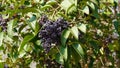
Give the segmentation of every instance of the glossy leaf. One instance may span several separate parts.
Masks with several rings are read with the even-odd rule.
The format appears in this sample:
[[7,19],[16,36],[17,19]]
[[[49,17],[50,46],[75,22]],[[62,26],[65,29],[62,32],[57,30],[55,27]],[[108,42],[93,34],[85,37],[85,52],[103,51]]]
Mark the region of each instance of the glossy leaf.
[[86,33],[86,25],[84,24],[78,24],[78,29],[82,31],[84,33]]
[[78,35],[79,31],[78,33],[78,28],[75,26],[74,25],[71,29],[71,32],[74,37],[78,40]]
[[61,46],[59,50],[59,54],[58,52],[56,56],[56,61],[61,64],[65,64],[63,63],[66,62],[68,58],[68,55],[67,46],[65,47]]
[[67,61],[68,55],[67,45],[66,47],[61,46],[60,49],[60,53],[63,57],[64,60]]
[[73,44],[72,46],[82,59],[83,57],[84,59],[84,53],[83,49],[81,45],[77,43]]
[[61,42],[64,47],[65,45],[67,40],[70,34],[70,31],[66,29],[66,30],[63,31],[61,37]]

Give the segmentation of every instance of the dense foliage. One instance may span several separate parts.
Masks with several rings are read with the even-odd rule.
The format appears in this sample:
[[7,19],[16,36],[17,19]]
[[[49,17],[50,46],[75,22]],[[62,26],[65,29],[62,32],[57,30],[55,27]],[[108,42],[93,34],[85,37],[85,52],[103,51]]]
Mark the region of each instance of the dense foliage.
[[34,68],[32,67],[41,68],[103,68],[101,67],[110,68],[119,68],[120,66],[120,8],[119,1],[117,0],[0,0],[0,68],[6,67],[15,68],[27,68],[29,67]]

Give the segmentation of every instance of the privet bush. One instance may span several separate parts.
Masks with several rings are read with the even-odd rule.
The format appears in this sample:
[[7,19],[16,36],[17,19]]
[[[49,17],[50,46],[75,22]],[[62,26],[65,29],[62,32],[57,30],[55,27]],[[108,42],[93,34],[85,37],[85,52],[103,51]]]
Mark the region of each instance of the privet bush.
[[27,68],[29,67],[34,68],[32,67],[41,68],[103,68],[101,67],[110,68],[118,68],[120,67],[119,62],[120,64],[120,14],[119,10],[120,6],[118,0],[4,0],[0,1],[0,68],[4,68],[2,67],[9,68],[7,67],[14,68]]

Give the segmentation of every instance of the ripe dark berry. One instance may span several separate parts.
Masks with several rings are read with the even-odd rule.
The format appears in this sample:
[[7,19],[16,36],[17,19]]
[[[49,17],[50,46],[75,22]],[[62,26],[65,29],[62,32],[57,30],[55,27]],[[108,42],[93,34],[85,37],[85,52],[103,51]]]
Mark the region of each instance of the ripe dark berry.
[[40,25],[43,25],[43,28],[40,30],[39,35],[40,40],[41,39],[43,47],[45,50],[45,51],[49,51],[52,46],[51,45],[51,44],[55,44],[59,45],[60,43],[60,38],[61,34],[64,29],[68,28],[68,26],[69,26],[67,21],[66,21],[62,18],[57,19],[57,21],[53,21],[47,20],[49,19],[45,16],[42,16],[41,20],[39,21]]

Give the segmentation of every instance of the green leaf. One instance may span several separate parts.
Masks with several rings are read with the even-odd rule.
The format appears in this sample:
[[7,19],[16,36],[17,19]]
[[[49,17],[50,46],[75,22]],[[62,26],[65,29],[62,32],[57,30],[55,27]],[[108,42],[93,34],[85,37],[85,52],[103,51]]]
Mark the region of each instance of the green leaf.
[[0,62],[0,68],[4,68],[4,64]]
[[63,31],[61,37],[61,42],[64,47],[65,45],[67,40],[70,34],[70,31],[66,29],[66,30]]
[[77,6],[78,0],[75,0],[75,6]]
[[27,53],[25,52],[29,52],[31,49],[30,44],[25,44],[23,48],[24,49],[20,51],[19,54],[19,58],[21,58]]
[[59,50],[59,54],[58,52],[56,56],[56,61],[61,64],[64,64],[64,61],[67,61],[68,57],[67,45],[66,47],[62,47],[62,45]]
[[90,40],[92,41],[89,41],[90,45],[97,51],[99,50],[98,42],[94,40]]
[[2,46],[2,42],[4,37],[4,33],[2,31],[0,34],[0,46]]
[[56,56],[56,58],[55,58],[58,63],[60,64],[64,64],[64,62],[63,57],[59,54],[61,53],[57,53]]
[[94,11],[96,9],[94,3],[90,2],[87,2],[87,3]]
[[23,25],[19,27],[21,28],[18,29],[19,34],[27,25]]
[[19,53],[19,56],[17,57],[21,58],[27,53],[23,50],[22,49]]
[[19,48],[18,49],[19,52],[22,51],[26,43],[27,43],[34,38],[34,35],[32,34],[28,34],[30,35],[25,36]]
[[88,6],[85,6],[82,11],[87,14],[89,14],[90,13],[89,8]]
[[10,20],[12,21],[8,22],[7,31],[9,37],[13,37],[14,33],[13,35],[13,28],[14,20]]
[[58,2],[54,1],[49,1],[45,4],[52,5],[54,5]]
[[68,55],[67,46],[65,47],[61,46],[60,49],[60,53],[63,57],[64,60],[67,61]]
[[36,8],[32,7],[28,7],[24,9],[21,9],[18,11],[23,13],[23,15],[29,12],[38,13],[39,12]]
[[32,15],[32,16],[29,20],[29,22],[34,22],[32,21],[36,20],[36,15]]
[[69,14],[75,12],[73,11],[77,11],[77,9],[75,5],[76,4],[72,4],[67,10],[68,15]]
[[119,23],[116,19],[113,23],[114,23],[115,30],[116,30],[119,35],[120,35],[120,28],[119,30],[120,26],[120,21]]
[[47,8],[52,8],[52,6],[50,5],[44,5],[46,6],[42,6],[41,9],[42,10],[49,9]]
[[61,12],[56,13],[67,20],[69,20],[68,16]]
[[66,10],[67,13],[74,11],[76,7],[75,6],[75,2],[72,0],[65,0],[63,1],[62,1],[61,5],[64,10]]
[[69,0],[65,0],[63,1],[62,1],[61,5],[63,9],[67,10],[72,4]]
[[36,22],[35,25],[35,35],[37,35],[39,31],[40,27],[38,22]]
[[114,3],[114,0],[108,0],[108,2],[113,3]]
[[81,56],[79,56],[79,55],[73,47],[69,48],[71,49],[71,54],[74,59],[77,64],[81,58]]
[[74,43],[72,46],[82,59],[83,57],[84,59],[84,53],[83,49],[79,43]]
[[37,21],[36,23],[37,20],[34,21],[30,23],[29,21],[28,24],[33,30],[34,32],[35,30],[36,25]]
[[78,40],[78,35],[79,31],[78,33],[78,28],[75,26],[74,25],[71,29],[71,32],[76,39]]
[[30,5],[30,2],[29,1],[25,1],[24,4],[26,5]]
[[78,25],[78,29],[82,31],[84,33],[86,33],[86,25],[81,23],[79,24]]

